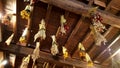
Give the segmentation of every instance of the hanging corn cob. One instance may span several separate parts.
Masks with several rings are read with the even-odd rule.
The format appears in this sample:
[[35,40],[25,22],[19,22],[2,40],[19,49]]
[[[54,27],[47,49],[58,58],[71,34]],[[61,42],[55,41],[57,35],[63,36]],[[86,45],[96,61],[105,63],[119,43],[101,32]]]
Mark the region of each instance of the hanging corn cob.
[[23,9],[20,13],[23,19],[29,19],[31,10],[31,6],[29,5],[27,5],[24,10]]
[[8,45],[10,45],[11,42],[14,36],[14,33],[4,42]]
[[28,28],[26,27],[22,34],[22,35],[19,40],[20,44],[23,44],[23,46],[26,46],[26,38],[28,30]]
[[66,48],[64,46],[62,48],[64,60],[65,59],[68,57],[68,53]]
[[32,68],[34,68],[36,59],[38,59],[40,54],[39,55],[40,48],[39,50],[40,44],[39,42],[36,42],[36,47],[33,52],[32,57],[33,61],[33,65]]
[[52,35],[51,38],[52,38],[52,42],[51,53],[54,57],[55,56],[59,53],[58,47],[58,43],[56,41],[55,35]]
[[87,66],[93,66],[93,63],[89,55],[86,53],[86,56]]
[[44,68],[49,68],[49,63],[48,62],[44,62],[43,67]]
[[84,46],[83,47],[82,43],[79,43],[78,47],[79,51],[80,58],[83,60],[85,59],[86,54]]
[[45,22],[43,18],[41,21],[41,24],[39,24],[39,31],[35,34],[34,39],[34,43],[38,37],[39,38],[42,40],[45,40],[46,36],[46,31]]
[[94,35],[95,40],[95,44],[99,46],[100,46],[102,42],[105,46],[105,44],[107,41],[103,35],[96,30],[95,26],[90,26],[90,27],[92,31],[93,36]]
[[30,59],[30,55],[28,55],[28,56],[23,58],[20,68],[28,68],[28,66]]

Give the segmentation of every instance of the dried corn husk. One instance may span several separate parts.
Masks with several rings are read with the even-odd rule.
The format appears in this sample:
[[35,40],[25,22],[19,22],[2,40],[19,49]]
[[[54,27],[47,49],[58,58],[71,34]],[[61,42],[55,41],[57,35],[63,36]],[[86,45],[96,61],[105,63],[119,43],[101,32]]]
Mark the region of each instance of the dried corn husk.
[[68,57],[68,53],[66,48],[64,46],[62,48],[64,60],[65,59]]
[[89,55],[86,53],[86,56],[87,66],[93,66],[93,63]]
[[28,68],[28,66],[30,59],[30,55],[28,55],[28,56],[23,58],[20,68]]
[[101,45],[102,42],[105,46],[105,44],[107,41],[105,37],[99,32],[98,32],[94,26],[91,26],[92,33],[94,36],[95,40],[95,44],[99,46]]
[[4,42],[8,45],[10,45],[11,42],[14,36],[14,33]]
[[55,55],[59,53],[58,47],[58,43],[56,41],[55,35],[53,35],[51,36],[52,40],[52,45],[51,50],[51,54],[55,56]]
[[26,38],[28,30],[28,28],[26,27],[22,34],[22,35],[19,40],[20,44],[24,45],[25,47],[26,45]]
[[36,59],[38,59],[40,54],[39,55],[40,49],[39,50],[40,44],[40,42],[36,42],[36,47],[33,52],[32,56],[33,62],[33,68],[34,68]]
[[60,31],[62,34],[66,34],[66,30],[64,26],[65,22],[66,24],[66,18],[65,20],[64,15],[61,15],[61,24]]
[[38,37],[39,38],[42,40],[45,40],[46,36],[46,31],[45,22],[43,18],[41,21],[41,24],[39,24],[39,31],[35,34],[34,39],[34,43]]

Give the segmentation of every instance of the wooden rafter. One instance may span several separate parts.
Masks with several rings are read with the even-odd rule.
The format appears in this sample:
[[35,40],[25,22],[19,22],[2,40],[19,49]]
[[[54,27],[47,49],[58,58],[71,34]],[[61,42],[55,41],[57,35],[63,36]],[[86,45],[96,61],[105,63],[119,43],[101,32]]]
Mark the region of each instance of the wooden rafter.
[[[68,50],[70,54],[72,55],[74,52],[80,40],[81,41],[81,37],[84,37],[84,35],[89,27],[89,24],[85,22],[85,18],[83,17],[81,19],[80,18],[74,29],[73,29],[72,33],[70,35],[66,43],[65,46]],[[84,28],[85,26],[86,28]],[[82,26],[81,25],[82,25]],[[84,29],[83,28],[84,28]]]
[[[45,60],[46,62],[50,62],[50,61],[56,64],[67,65],[73,65],[74,63],[74,66],[81,67],[87,68],[86,67],[86,62],[81,61],[76,59],[69,58],[65,60],[61,57],[59,57],[59,60],[55,60],[53,59],[51,54],[41,51],[40,52],[40,58],[36,61],[39,61],[41,59]],[[0,50],[8,52],[13,53],[17,55],[27,56],[28,54],[32,54],[32,53],[34,49],[20,46],[18,45],[14,45],[12,44],[9,46],[4,45],[6,44],[0,43],[1,47],[0,46]],[[106,68],[108,67],[102,66],[95,64],[95,67],[99,68],[103,67],[101,68]]]
[[[40,1],[55,5],[56,6],[62,8],[71,12],[73,12],[77,14],[85,14],[85,16],[90,16],[88,15],[89,11],[92,7],[90,7],[87,5],[81,2],[74,0],[40,0]],[[99,10],[96,11],[102,16],[104,20],[103,19],[103,23],[110,24],[108,25],[114,26],[120,28],[120,18],[116,16],[105,11]]]
[[111,59],[120,52],[120,51],[119,47],[118,50],[117,50],[105,60],[101,63],[103,64]]
[[48,22],[49,20],[52,9],[52,5],[48,5],[47,9],[46,18],[45,16],[45,21]]
[[[89,37],[91,37],[91,32],[87,34],[85,38],[82,42],[83,46],[85,41],[86,44],[86,40],[88,40]],[[78,53],[79,51],[77,47],[76,49],[73,50],[75,50],[73,54],[72,53],[72,57],[74,57],[78,56]],[[90,0],[88,4],[90,7],[92,5],[94,0]],[[83,16],[82,16],[83,18],[85,17]],[[85,48],[87,48],[86,46]],[[88,42],[89,41],[87,41],[87,42]],[[89,45],[90,45],[90,44],[89,43]]]
[[[30,19],[29,17],[28,22],[27,29],[28,27],[27,38],[27,42],[26,43],[28,44],[30,40],[31,28],[33,16],[34,5],[31,6]],[[32,4],[32,1],[31,2]]]

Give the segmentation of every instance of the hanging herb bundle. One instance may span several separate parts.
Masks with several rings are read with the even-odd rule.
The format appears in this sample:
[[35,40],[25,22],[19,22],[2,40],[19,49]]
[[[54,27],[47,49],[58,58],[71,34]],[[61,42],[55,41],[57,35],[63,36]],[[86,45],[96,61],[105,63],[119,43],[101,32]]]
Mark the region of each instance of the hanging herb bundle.
[[105,31],[103,30],[106,30],[106,27],[102,24],[102,20],[103,20],[99,13],[96,13],[97,7],[93,8],[90,10],[90,16],[92,20],[92,26],[90,26],[90,27],[92,31],[93,36],[94,35],[95,40],[95,44],[100,46],[103,42],[104,46],[107,41],[103,35],[100,33]]
[[93,66],[93,63],[89,55],[86,53],[86,56],[87,66]]
[[63,35],[66,34],[69,29],[68,25],[67,27],[66,18],[65,20],[64,15],[61,15],[60,24],[62,25],[58,28],[59,32],[58,30],[59,34]]
[[28,55],[28,56],[23,58],[20,68],[28,68],[28,66],[30,59],[30,55]]
[[99,13],[97,13],[93,14],[95,13],[91,14],[91,16],[92,22],[95,27],[97,31],[102,32],[104,32],[105,28],[106,29],[104,25],[102,24],[102,20],[103,20],[101,16],[100,17]]
[[24,46],[26,46],[26,38],[28,30],[28,28],[26,27],[22,34],[22,35],[19,40],[19,43],[23,45]]
[[81,44],[83,43],[79,43],[78,47],[79,51],[80,58],[83,60],[85,59],[86,55],[85,49],[83,45]]
[[58,47],[58,43],[56,41],[55,35],[52,35],[51,38],[52,38],[52,42],[51,53],[52,54],[54,59],[58,59],[57,56],[57,55],[59,52]]
[[35,34],[34,39],[34,43],[38,37],[39,38],[42,40],[45,40],[46,36],[46,31],[45,22],[43,18],[41,21],[41,24],[39,24],[39,31]]
[[68,57],[68,53],[67,49],[63,46],[62,48],[64,60],[65,59]]
[[31,10],[31,6],[29,5],[27,5],[24,10],[21,11],[20,14],[21,15],[23,19],[29,19]]
[[39,42],[36,42],[36,47],[33,52],[32,57],[33,61],[33,65],[32,68],[36,67],[35,66],[35,62],[37,58],[38,60],[40,53],[39,55],[40,48],[39,50],[40,44]]
[[96,27],[91,25],[91,27],[90,27],[92,31],[93,36],[94,34],[95,44],[99,46],[101,45],[101,44],[102,42],[104,46],[107,41],[105,37],[99,32],[96,30]]
[[8,45],[10,45],[11,42],[14,36],[14,33],[4,42]]

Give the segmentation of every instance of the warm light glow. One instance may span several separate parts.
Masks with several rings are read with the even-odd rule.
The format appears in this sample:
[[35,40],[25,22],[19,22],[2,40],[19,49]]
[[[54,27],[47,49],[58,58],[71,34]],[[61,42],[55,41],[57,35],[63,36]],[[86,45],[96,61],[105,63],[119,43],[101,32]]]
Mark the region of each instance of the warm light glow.
[[[9,9],[4,10],[7,12],[7,14],[16,14],[16,0],[9,0],[7,1],[7,5],[5,7]],[[10,9],[10,10],[9,10]]]
[[10,45],[11,42],[14,36],[14,33],[4,42],[8,45]]
[[120,51],[120,49],[119,49],[112,55],[115,55],[119,53]]
[[3,60],[0,64],[1,65],[5,65],[9,62],[7,60]]

